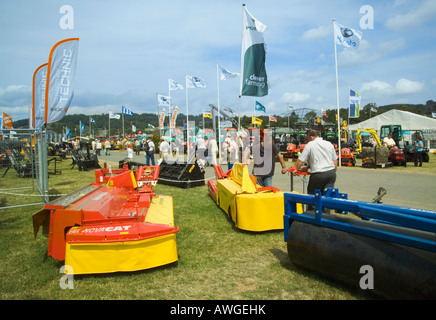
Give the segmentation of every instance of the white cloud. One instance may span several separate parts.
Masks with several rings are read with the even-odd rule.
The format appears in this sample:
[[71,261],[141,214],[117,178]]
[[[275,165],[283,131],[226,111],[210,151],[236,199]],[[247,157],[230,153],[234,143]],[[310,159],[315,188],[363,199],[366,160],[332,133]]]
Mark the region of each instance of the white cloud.
[[305,31],[301,37],[303,41],[308,41],[325,37],[330,36],[332,32],[331,27],[330,28],[326,26],[322,26],[315,28]]
[[400,78],[397,82],[395,86],[395,90],[397,94],[412,94],[421,92],[424,88],[424,83],[415,81],[412,81],[404,78]]
[[282,102],[287,103],[292,103],[296,104],[306,102],[310,99],[310,95],[306,93],[292,92],[294,93],[287,92],[285,93],[284,93],[281,99]]
[[367,82],[362,85],[360,92],[365,95],[372,98],[377,97],[395,96],[399,95],[414,94],[423,91],[425,84],[422,82],[414,81],[402,78],[397,81],[395,85],[392,85],[386,82],[376,80],[371,82]]
[[433,19],[436,14],[436,1],[432,0],[426,0],[421,3],[416,9],[412,10],[405,14],[399,14],[387,20],[385,26],[390,29],[400,29],[408,27],[415,27],[421,25],[429,20]]

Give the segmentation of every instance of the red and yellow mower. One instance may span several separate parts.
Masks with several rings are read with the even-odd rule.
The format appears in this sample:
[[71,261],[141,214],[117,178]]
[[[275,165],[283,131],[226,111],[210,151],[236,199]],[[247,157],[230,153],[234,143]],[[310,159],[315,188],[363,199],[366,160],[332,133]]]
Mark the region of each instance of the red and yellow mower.
[[158,178],[159,166],[148,167],[142,166],[137,170],[130,170],[126,167],[119,169],[112,169],[104,168],[95,171],[96,182],[62,197],[45,204],[42,210],[33,215],[33,223],[35,239],[41,225],[48,236],[48,255],[58,260],[65,261],[65,265],[71,266],[74,274],[85,274],[106,273],[122,271],[136,271],[156,267],[177,261],[176,234],[180,228],[174,226],[173,209],[173,200],[171,196],[154,194],[153,188]]
[[215,184],[213,179],[208,180],[208,190],[210,196],[217,204],[232,220],[237,228],[244,230],[257,232],[283,229],[283,223],[284,201],[283,192],[274,187],[262,187],[257,185],[255,177],[249,174],[248,167],[236,162],[231,169],[224,174],[220,166],[214,166],[217,180]]

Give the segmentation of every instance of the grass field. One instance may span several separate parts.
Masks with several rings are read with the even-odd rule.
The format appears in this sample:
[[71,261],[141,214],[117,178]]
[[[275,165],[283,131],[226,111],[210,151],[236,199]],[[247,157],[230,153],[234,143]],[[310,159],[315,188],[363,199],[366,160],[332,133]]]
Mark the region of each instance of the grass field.
[[[181,228],[177,235],[178,261],[169,265],[139,272],[78,276],[74,276],[74,290],[64,290],[60,288],[62,262],[47,257],[47,239],[40,234],[37,239],[33,239],[32,214],[41,209],[43,205],[38,205],[0,210],[0,299],[25,300],[43,299],[54,300],[110,299],[121,300],[143,299],[154,300],[220,300],[224,299],[239,300],[303,300],[307,299],[332,300],[357,300],[371,298],[364,292],[351,289],[296,267],[289,262],[282,231],[254,233],[238,230],[222,210],[217,207],[208,194],[206,186],[189,189],[182,189],[158,184],[155,188],[156,193],[173,195],[175,224]],[[75,168],[70,171],[70,160],[64,160],[58,166],[62,174],[49,176],[50,194],[66,194],[94,181],[94,171],[80,172]],[[9,206],[41,202],[37,192],[30,189],[19,189],[0,192],[0,204]],[[10,170],[6,176],[0,180],[0,189],[32,186],[30,178],[20,178]],[[436,160],[432,155],[431,164]]]

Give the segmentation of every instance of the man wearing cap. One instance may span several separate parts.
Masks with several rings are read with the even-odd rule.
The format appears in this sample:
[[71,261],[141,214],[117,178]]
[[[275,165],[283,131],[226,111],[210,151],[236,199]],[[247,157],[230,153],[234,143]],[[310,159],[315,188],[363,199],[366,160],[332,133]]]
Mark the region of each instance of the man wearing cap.
[[303,151],[297,160],[293,174],[295,175],[304,163],[308,163],[311,171],[307,192],[309,194],[314,194],[314,190],[320,190],[325,195],[325,188],[333,188],[336,180],[336,171],[338,163],[338,157],[335,151],[333,144],[328,141],[326,141],[321,138],[316,130],[310,130],[307,137],[308,141]]

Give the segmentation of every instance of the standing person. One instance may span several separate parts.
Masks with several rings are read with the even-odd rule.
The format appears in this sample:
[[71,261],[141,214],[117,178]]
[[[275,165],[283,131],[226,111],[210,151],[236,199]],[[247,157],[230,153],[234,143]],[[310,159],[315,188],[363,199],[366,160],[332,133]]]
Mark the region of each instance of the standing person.
[[135,151],[136,155],[139,155],[140,153],[140,141],[138,137],[135,141]]
[[100,156],[100,152],[101,152],[102,145],[100,140],[97,140],[96,146],[96,150],[97,156]]
[[209,164],[213,165],[213,166],[217,165],[217,158],[218,146],[215,138],[215,134],[212,134],[209,139],[208,146],[208,159]]
[[129,143],[127,146],[127,154],[128,162],[131,162],[133,160],[133,156],[134,152],[132,148],[132,145]]
[[307,192],[309,194],[314,194],[314,191],[318,189],[325,195],[325,188],[333,188],[336,180],[336,171],[338,162],[338,158],[333,145],[329,142],[322,139],[316,130],[310,130],[307,137],[309,141],[306,145],[303,151],[297,160],[293,174],[295,175],[304,163],[308,163],[311,171]]
[[[286,166],[283,158],[274,142],[271,133],[264,135],[263,130],[256,136],[251,149],[254,164],[252,173],[257,179],[257,183],[262,187],[268,187],[272,186],[272,180],[275,170],[275,161],[277,156],[282,168],[282,174],[286,173]],[[246,148],[243,154],[242,164],[247,165],[247,160],[250,154],[250,148]]]
[[152,136],[148,136],[146,141],[144,144],[144,148],[146,160],[146,166],[150,166],[150,161],[152,165],[155,166],[155,160],[154,155],[155,145],[152,140]]
[[109,139],[106,139],[105,144],[104,142],[105,151],[105,155],[110,155],[111,145],[111,141],[110,143]]
[[417,137],[417,141],[415,147],[415,154],[414,165],[415,167],[418,166],[418,162],[419,162],[419,166],[422,167],[422,162],[423,144],[422,138],[419,134]]
[[161,141],[159,147],[159,157],[160,161],[162,161],[168,158],[169,154],[169,144],[166,139],[162,138],[161,137]]
[[202,165],[200,166],[204,166],[206,162],[205,156],[206,146],[205,141],[202,135],[200,133],[197,137],[195,144],[196,146],[196,155],[197,161]]

